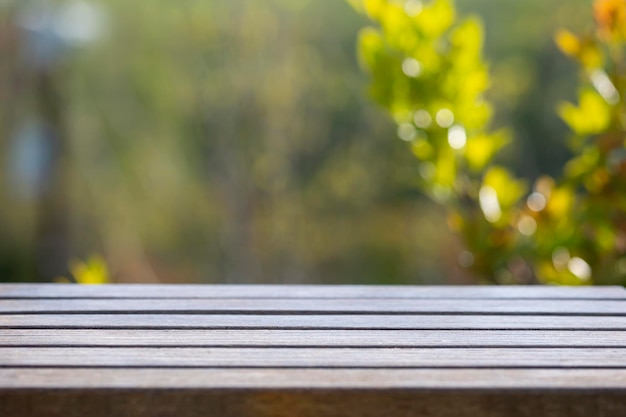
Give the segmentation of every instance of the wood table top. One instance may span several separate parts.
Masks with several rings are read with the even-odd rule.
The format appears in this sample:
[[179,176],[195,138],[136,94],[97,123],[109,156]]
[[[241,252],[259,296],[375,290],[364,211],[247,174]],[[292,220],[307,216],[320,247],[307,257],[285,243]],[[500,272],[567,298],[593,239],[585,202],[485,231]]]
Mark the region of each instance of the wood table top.
[[388,415],[415,416],[626,416],[626,290],[621,287],[475,287],[248,285],[124,285],[86,286],[67,284],[0,284],[0,416],[62,415],[283,416],[353,416]]

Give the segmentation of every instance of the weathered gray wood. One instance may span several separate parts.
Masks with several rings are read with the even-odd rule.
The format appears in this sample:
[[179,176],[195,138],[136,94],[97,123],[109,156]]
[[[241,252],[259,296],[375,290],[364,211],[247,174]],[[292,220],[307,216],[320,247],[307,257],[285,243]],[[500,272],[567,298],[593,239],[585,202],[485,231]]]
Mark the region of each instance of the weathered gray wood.
[[626,295],[622,288],[471,287],[187,286],[152,286],[0,285],[0,417],[60,416],[217,416],[221,417],[266,416],[365,416],[394,415],[410,417],[553,417],[626,416]]
[[613,286],[597,287],[521,286],[373,286],[351,285],[157,285],[123,284],[92,286],[69,284],[3,284],[0,288],[0,298],[222,298],[355,298],[359,299],[372,298],[404,298],[413,299],[420,298],[479,299],[490,298],[579,299],[626,299],[626,290],[622,287]]
[[373,299],[369,300],[353,299],[282,299],[278,300],[266,299],[190,299],[178,300],[166,299],[162,300],[148,299],[135,300],[123,299],[72,299],[66,300],[46,299],[28,300],[0,300],[0,313],[57,313],[61,312],[79,314],[146,312],[165,314],[174,312],[187,313],[280,313],[284,314],[307,313],[340,313],[381,313],[392,314],[396,313],[457,314],[508,314],[513,315],[532,314],[581,315],[617,315],[626,316],[626,300],[560,300],[512,299],[508,300],[492,299],[481,300],[473,299],[460,300],[440,299]]
[[52,367],[240,367],[283,367],[306,368],[312,367],[365,368],[371,367],[384,368],[453,367],[475,368],[480,367],[502,367],[593,368],[614,367],[626,369],[626,349],[618,348],[465,348],[461,349],[443,348],[234,348],[115,348],[111,347],[77,348],[25,348],[3,347],[0,351],[0,366],[12,367],[25,366]]
[[31,329],[62,328],[123,329],[291,329],[401,329],[405,330],[450,329],[463,329],[504,330],[508,329],[591,330],[626,330],[626,316],[549,316],[527,315],[518,316],[478,315],[356,315],[352,314],[338,315],[235,315],[221,314],[209,315],[195,314],[191,315],[183,314],[32,314],[23,315],[17,314],[0,315],[0,328]]
[[474,369],[288,369],[283,368],[247,369],[191,369],[159,368],[155,369],[137,368],[124,369],[110,368],[89,369],[81,368],[0,368],[0,390],[44,388],[61,389],[95,388],[108,389],[166,388],[187,389],[250,389],[269,388],[292,389],[347,389],[364,388],[385,390],[409,388],[414,389],[511,389],[562,390],[566,389],[591,390],[626,389],[626,369]]
[[57,329],[35,330],[22,330],[6,329],[0,331],[0,346],[45,347],[59,346],[64,347],[126,346],[145,347],[272,347],[389,347],[583,347],[612,347],[626,348],[626,331],[485,331],[481,330],[467,331],[452,331],[430,330],[425,331],[403,330],[212,330],[107,330],[101,329],[77,330]]

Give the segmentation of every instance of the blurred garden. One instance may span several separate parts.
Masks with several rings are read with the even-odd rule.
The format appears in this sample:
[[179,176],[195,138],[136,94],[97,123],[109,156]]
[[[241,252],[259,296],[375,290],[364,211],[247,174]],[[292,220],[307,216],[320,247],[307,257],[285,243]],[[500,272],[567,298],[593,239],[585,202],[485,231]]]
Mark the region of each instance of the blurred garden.
[[62,278],[85,282],[415,284],[518,283],[601,284],[626,282],[626,185],[625,110],[621,95],[626,93],[626,2],[569,0],[457,0],[454,5],[446,0],[140,0],[0,0],[0,281],[53,281]]

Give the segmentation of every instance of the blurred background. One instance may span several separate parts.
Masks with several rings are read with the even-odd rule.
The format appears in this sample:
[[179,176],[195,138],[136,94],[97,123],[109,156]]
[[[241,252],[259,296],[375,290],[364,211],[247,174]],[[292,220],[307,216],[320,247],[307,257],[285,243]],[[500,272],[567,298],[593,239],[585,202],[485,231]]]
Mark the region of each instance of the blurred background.
[[[367,99],[367,78],[359,68],[355,54],[357,31],[368,23],[343,0],[56,0],[0,0],[0,281],[50,281],[75,274],[77,267],[103,269],[112,282],[412,284],[472,283],[457,267],[459,245],[448,231],[445,212],[416,191],[417,165],[388,116]],[[577,68],[554,47],[553,33],[562,26],[578,32],[591,27],[590,0],[456,0],[461,12],[481,15],[486,28],[485,52],[494,78],[490,94],[496,109],[496,124],[514,126],[516,139],[501,158],[518,174],[534,180],[542,173],[557,175],[569,155],[564,141],[569,132],[553,111],[559,101],[574,98]]]

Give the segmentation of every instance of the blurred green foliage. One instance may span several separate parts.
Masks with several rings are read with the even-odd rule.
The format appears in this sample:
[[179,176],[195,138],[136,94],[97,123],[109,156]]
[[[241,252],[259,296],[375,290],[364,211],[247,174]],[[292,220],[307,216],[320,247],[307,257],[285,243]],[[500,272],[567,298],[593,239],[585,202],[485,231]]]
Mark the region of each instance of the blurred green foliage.
[[[59,93],[55,107],[63,110],[66,135],[62,164],[67,172],[66,227],[52,239],[69,245],[65,263],[99,252],[105,257],[113,280],[187,282],[385,282],[389,283],[436,282],[445,276],[445,265],[437,260],[437,245],[445,245],[444,222],[433,207],[414,193],[415,167],[399,145],[377,139],[393,128],[361,94],[363,81],[354,58],[355,35],[363,21],[342,1],[137,1],[108,0],[85,3],[98,8],[107,24],[100,39],[64,55],[62,61],[47,71]],[[0,251],[1,279],[48,279],[71,275],[71,271],[43,272],[31,266],[56,255],[49,247],[42,256],[37,250],[38,242],[51,239],[40,231],[42,198],[22,195],[9,170],[3,170],[0,207],[3,232]],[[29,68],[22,60],[26,35],[15,28],[30,5],[47,3],[53,7],[76,4],[72,1],[20,2],[4,9],[5,29],[16,36],[2,72],[7,100],[2,102],[2,154],[11,160],[16,133],[27,120],[44,118],[37,104],[40,87],[29,81],[40,76],[41,70]],[[54,191],[56,198],[42,210],[50,213],[62,203],[62,196]],[[421,232],[432,238],[424,242]]]
[[[424,175],[434,175],[437,182],[423,189],[440,202],[453,199],[460,173],[467,170],[472,181],[483,181],[482,173],[495,155],[498,166],[484,180],[492,189],[518,183],[516,177],[526,177],[529,185],[543,173],[556,174],[572,152],[562,140],[567,128],[552,111],[559,101],[575,102],[576,68],[556,51],[551,33],[566,23],[576,34],[588,24],[587,0],[528,0],[524,1],[458,0],[458,10],[479,14],[488,22],[483,33],[476,17],[458,27],[453,9],[441,3],[437,12],[448,17],[424,23],[431,41],[439,31],[445,39],[453,30],[454,57],[440,58],[437,41],[427,46],[421,53],[438,56],[418,69],[436,81],[425,87],[430,95],[443,94],[445,103],[429,102],[430,132],[441,143],[413,142],[412,151],[422,161],[418,166],[402,141],[380,140],[395,134],[398,124],[372,106],[363,90],[367,78],[359,71],[354,49],[357,33],[367,21],[340,0],[178,0],[138,0],[130,3],[119,0],[5,0],[0,9],[0,280],[51,280],[59,276],[73,276],[72,259],[89,259],[93,253],[102,254],[112,281],[219,282],[435,283],[474,282],[475,277],[458,268],[458,262],[515,272],[523,262],[504,263],[513,247],[504,245],[498,255],[481,260],[464,249],[446,227],[448,223],[478,237],[476,253],[492,246],[491,225],[478,207],[459,202],[464,218],[479,218],[479,223],[462,223],[442,211],[419,191]],[[417,78],[408,77],[386,92],[402,99],[393,113],[406,139],[419,132],[402,113],[414,98]],[[465,151],[445,149],[446,129],[437,127],[435,109],[445,104],[465,130]],[[501,205],[503,223],[520,192],[521,182]],[[484,64],[476,40],[483,37],[491,65]],[[471,69],[474,74],[472,83],[459,82],[458,73]],[[451,165],[455,175],[436,174],[436,164]],[[389,23],[391,32],[401,30],[402,16]],[[415,62],[406,61],[405,71],[416,72]],[[569,204],[565,192],[559,203],[554,210]],[[455,143],[461,144],[464,133],[457,129]],[[493,88],[486,90],[489,72]],[[401,77],[402,66],[392,68]]]
[[511,142],[511,132],[502,129],[493,131],[492,109],[485,95],[490,83],[486,62],[482,56],[483,38],[482,24],[476,17],[458,18],[452,0],[419,1],[415,0],[351,0],[352,5],[378,25],[361,30],[359,42],[359,59],[371,77],[371,96],[390,113],[396,122],[400,139],[407,141],[419,162],[423,190],[447,209],[450,228],[460,235],[466,250],[460,253],[458,262],[483,281],[503,283],[605,284],[626,282],[626,174],[625,122],[626,66],[624,55],[626,40],[626,3],[622,0],[598,0],[594,3],[595,29],[581,38],[566,30],[558,31],[555,40],[560,49],[578,62],[582,69],[577,105],[565,101],[558,106],[558,113],[574,133],[569,143],[573,158],[565,165],[564,174],[558,182],[546,175],[538,178],[532,187],[496,162],[495,155]]

